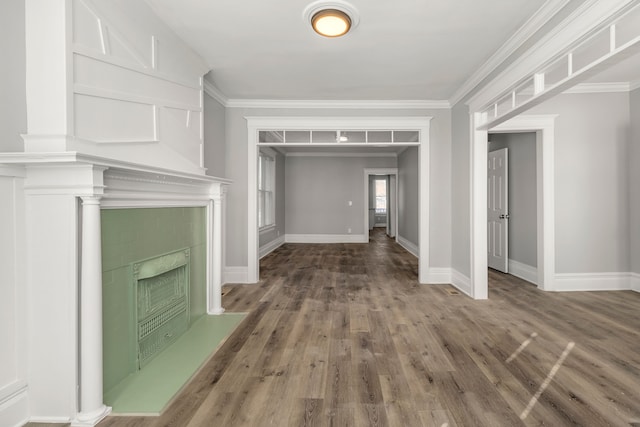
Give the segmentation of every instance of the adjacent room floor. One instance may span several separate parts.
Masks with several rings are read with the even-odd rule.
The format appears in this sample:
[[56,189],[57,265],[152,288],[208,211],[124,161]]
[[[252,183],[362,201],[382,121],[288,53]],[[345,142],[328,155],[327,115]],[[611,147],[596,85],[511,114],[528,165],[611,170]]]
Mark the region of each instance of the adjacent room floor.
[[381,233],[374,233],[371,244],[286,244],[262,260],[260,284],[227,286],[223,302],[228,311],[250,312],[242,323],[160,417],[109,417],[99,425],[106,426],[414,426],[637,425],[640,421],[640,294],[632,292],[546,293],[515,277],[490,272],[490,300],[474,301],[448,285],[418,285],[416,259]]

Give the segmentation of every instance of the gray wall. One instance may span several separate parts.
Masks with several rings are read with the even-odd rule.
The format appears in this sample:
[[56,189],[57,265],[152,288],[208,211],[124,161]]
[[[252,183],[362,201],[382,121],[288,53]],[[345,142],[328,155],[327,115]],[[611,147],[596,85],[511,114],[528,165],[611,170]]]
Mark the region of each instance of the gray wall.
[[211,176],[221,177],[225,177],[226,170],[225,165],[225,149],[226,145],[225,130],[225,118],[226,114],[225,107],[205,92],[204,95],[204,111],[203,116],[204,138],[204,165],[207,169],[206,173]]
[[[286,160],[285,181],[286,203],[286,234],[348,234],[348,228],[352,228],[350,234],[361,235],[365,233],[364,218],[364,168],[395,168],[397,164],[396,157],[296,157],[288,156]],[[348,201],[352,201],[352,206],[348,206]]]
[[27,132],[26,104],[25,25],[25,5],[23,0],[3,0],[0,6],[0,51],[3,57],[2,65],[0,71],[0,152],[7,151],[12,152],[24,150],[21,135]]
[[431,191],[430,263],[434,266],[446,267],[450,265],[451,207],[451,111],[447,109],[404,110],[306,109],[228,108],[225,116],[226,142],[226,177],[233,180],[227,196],[227,205],[226,262],[227,266],[247,266],[247,124],[244,116],[300,116],[311,117],[334,116],[348,117],[431,116],[431,153],[430,166],[432,170]]
[[632,272],[640,273],[640,89],[630,92],[630,118],[631,126],[629,151],[627,167],[629,168],[630,221],[630,227],[629,231],[630,239],[630,267]]
[[470,119],[468,107],[462,103],[454,105],[452,112],[452,128],[451,167],[451,221],[451,265],[453,269],[467,277],[470,277],[470,217],[471,213],[470,198]]
[[276,151],[275,190],[275,227],[259,234],[259,246],[262,247],[281,236],[284,236],[285,232],[286,217],[285,210],[286,197],[285,180],[286,161],[284,155]]
[[418,216],[419,212],[419,162],[418,147],[409,147],[399,155],[398,160],[398,236],[403,238],[418,246],[419,244],[419,220]]
[[558,114],[555,130],[555,195],[556,273],[628,272],[630,239],[629,218],[629,93],[602,93],[598,94],[566,94],[560,95],[532,109],[528,114]]
[[507,134],[490,134],[489,139],[489,150],[492,151],[508,147],[509,153],[508,162],[509,166],[508,173],[508,211],[510,216],[509,221],[509,259],[533,267],[537,267],[537,198],[536,167],[536,133],[509,133]]

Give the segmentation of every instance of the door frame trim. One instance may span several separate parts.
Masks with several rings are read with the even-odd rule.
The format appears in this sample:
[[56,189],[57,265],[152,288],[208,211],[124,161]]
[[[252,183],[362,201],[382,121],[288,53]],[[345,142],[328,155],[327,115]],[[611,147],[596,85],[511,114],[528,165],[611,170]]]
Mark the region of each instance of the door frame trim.
[[364,226],[365,230],[364,231],[365,238],[368,243],[369,239],[369,176],[384,175],[396,175],[396,184],[395,188],[396,196],[396,202],[394,208],[394,226],[396,231],[394,239],[397,242],[397,235],[398,219],[397,215],[398,211],[397,195],[398,185],[398,179],[397,181],[398,172],[398,168],[365,168],[364,171]]
[[[430,216],[429,212],[430,166],[430,116],[341,117],[269,116],[245,116],[247,123],[247,159],[248,163],[247,182],[247,283],[257,283],[259,279],[259,244],[257,224],[257,186],[250,183],[257,183],[257,155],[260,145],[278,146],[272,143],[260,144],[258,138],[258,130],[296,130],[333,130],[420,130],[420,141],[415,143],[398,143],[393,145],[403,146],[412,145],[419,147],[419,258],[418,277],[419,283],[427,283],[429,268],[429,234]],[[344,144],[339,146],[377,147],[390,145],[372,143]],[[334,146],[338,144],[305,143],[307,144],[286,144],[290,146],[296,145],[313,146]]]
[[[490,129],[491,133],[536,132],[537,241],[537,285],[540,290],[555,291],[555,198],[554,194],[555,184],[554,174],[555,152],[554,132],[556,115],[519,115]],[[488,159],[488,131],[476,130],[473,146],[472,166],[474,170],[473,179],[471,236],[472,240],[471,255],[472,266],[471,273],[473,297],[477,299],[488,299],[487,222],[487,204],[486,167]],[[484,179],[478,176],[484,172]]]

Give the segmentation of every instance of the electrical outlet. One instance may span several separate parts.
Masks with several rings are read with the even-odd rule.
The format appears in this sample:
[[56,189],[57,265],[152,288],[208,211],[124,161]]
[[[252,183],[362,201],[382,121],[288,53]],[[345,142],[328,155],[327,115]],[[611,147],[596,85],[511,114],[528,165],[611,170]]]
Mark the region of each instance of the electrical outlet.
[[354,203],[350,200],[349,202],[348,200],[348,206],[352,206],[353,204]]
[[348,234],[351,234],[351,228],[348,228],[347,230]]

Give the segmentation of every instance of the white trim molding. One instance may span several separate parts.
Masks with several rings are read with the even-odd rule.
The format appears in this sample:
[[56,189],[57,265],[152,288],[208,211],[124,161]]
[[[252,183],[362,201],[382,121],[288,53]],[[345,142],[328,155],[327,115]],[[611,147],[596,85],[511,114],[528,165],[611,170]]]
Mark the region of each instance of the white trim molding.
[[417,258],[419,258],[419,247],[404,237],[398,234],[396,238],[397,243],[410,253]]
[[347,234],[343,235],[335,234],[285,234],[285,243],[311,243],[322,244],[345,243],[368,243],[368,240],[364,234]]
[[632,89],[630,83],[626,82],[612,82],[610,83],[580,83],[564,91],[563,94],[577,94],[600,93],[621,93],[628,92]]
[[[554,183],[555,173],[554,169],[555,157],[554,145],[555,137],[555,115],[521,115],[513,118],[489,130],[501,133],[532,131],[536,133],[537,249],[538,277],[536,283],[540,289],[549,291],[554,290],[555,264],[555,187]],[[475,129],[472,133],[471,186],[472,191],[471,198],[471,281],[474,299],[488,299],[487,220],[487,189],[486,185],[488,150],[488,131]],[[473,122],[477,123],[479,112],[472,115]]]
[[[407,145],[417,145],[419,152],[419,222],[420,238],[419,277],[420,283],[425,283],[428,271],[429,251],[429,189],[430,171],[429,167],[430,151],[430,116],[345,117],[341,116],[316,117],[292,116],[287,117],[275,116],[247,116],[247,173],[247,249],[248,263],[247,278],[250,283],[256,283],[259,279],[259,242],[257,214],[257,160],[259,147],[270,144],[260,144],[258,140],[258,130],[300,129],[329,130],[418,130],[420,135],[420,142]],[[315,142],[313,146],[331,146],[335,147],[335,143],[324,144]],[[389,144],[369,144],[358,144],[373,148],[379,145]]]
[[632,282],[636,281],[638,275],[631,273],[617,272],[607,272],[603,273],[572,273],[568,274],[564,273],[555,275],[555,291],[603,291],[628,290],[632,290]]
[[449,101],[452,106],[460,101],[473,90],[499,66],[506,60],[519,48],[536,33],[570,1],[567,0],[548,0],[523,24],[474,74],[464,82]]
[[418,110],[439,109],[450,109],[451,105],[448,100],[334,100],[280,100],[258,99],[228,99],[225,106],[229,108],[262,108],[285,109],[388,109]]
[[[403,109],[407,110],[416,109],[451,109],[451,103],[447,100],[284,100],[262,99],[231,99],[226,96],[212,83],[204,78],[203,83],[204,92],[206,93],[226,108],[263,108],[286,109]],[[565,0],[553,0],[556,1],[567,1]]]
[[248,268],[244,266],[225,266],[223,273],[223,284],[245,284],[250,283],[248,280]]
[[14,427],[22,426],[29,421],[29,413],[28,390],[26,383],[13,383],[0,389],[0,425]]
[[512,259],[508,259],[508,272],[512,275],[536,285],[538,280],[538,269],[529,265],[516,261]]
[[259,248],[259,255],[260,259],[264,258],[264,257],[272,252],[281,246],[285,243],[285,236],[280,236],[275,239],[267,243]]
[[428,273],[427,282],[430,284],[451,284],[452,280],[452,270],[449,268],[442,268],[430,267]]
[[456,288],[465,294],[473,298],[472,286],[471,279],[462,273],[452,268],[451,273],[451,284]]
[[638,273],[630,273],[630,289],[636,292],[640,292],[640,274]]
[[[369,158],[378,158],[382,157],[387,158],[397,158],[398,154],[394,152],[382,152],[366,153],[334,151],[332,152],[286,152],[284,157],[346,157]],[[336,146],[336,150],[340,149]],[[406,148],[409,146],[405,146],[405,150]]]

